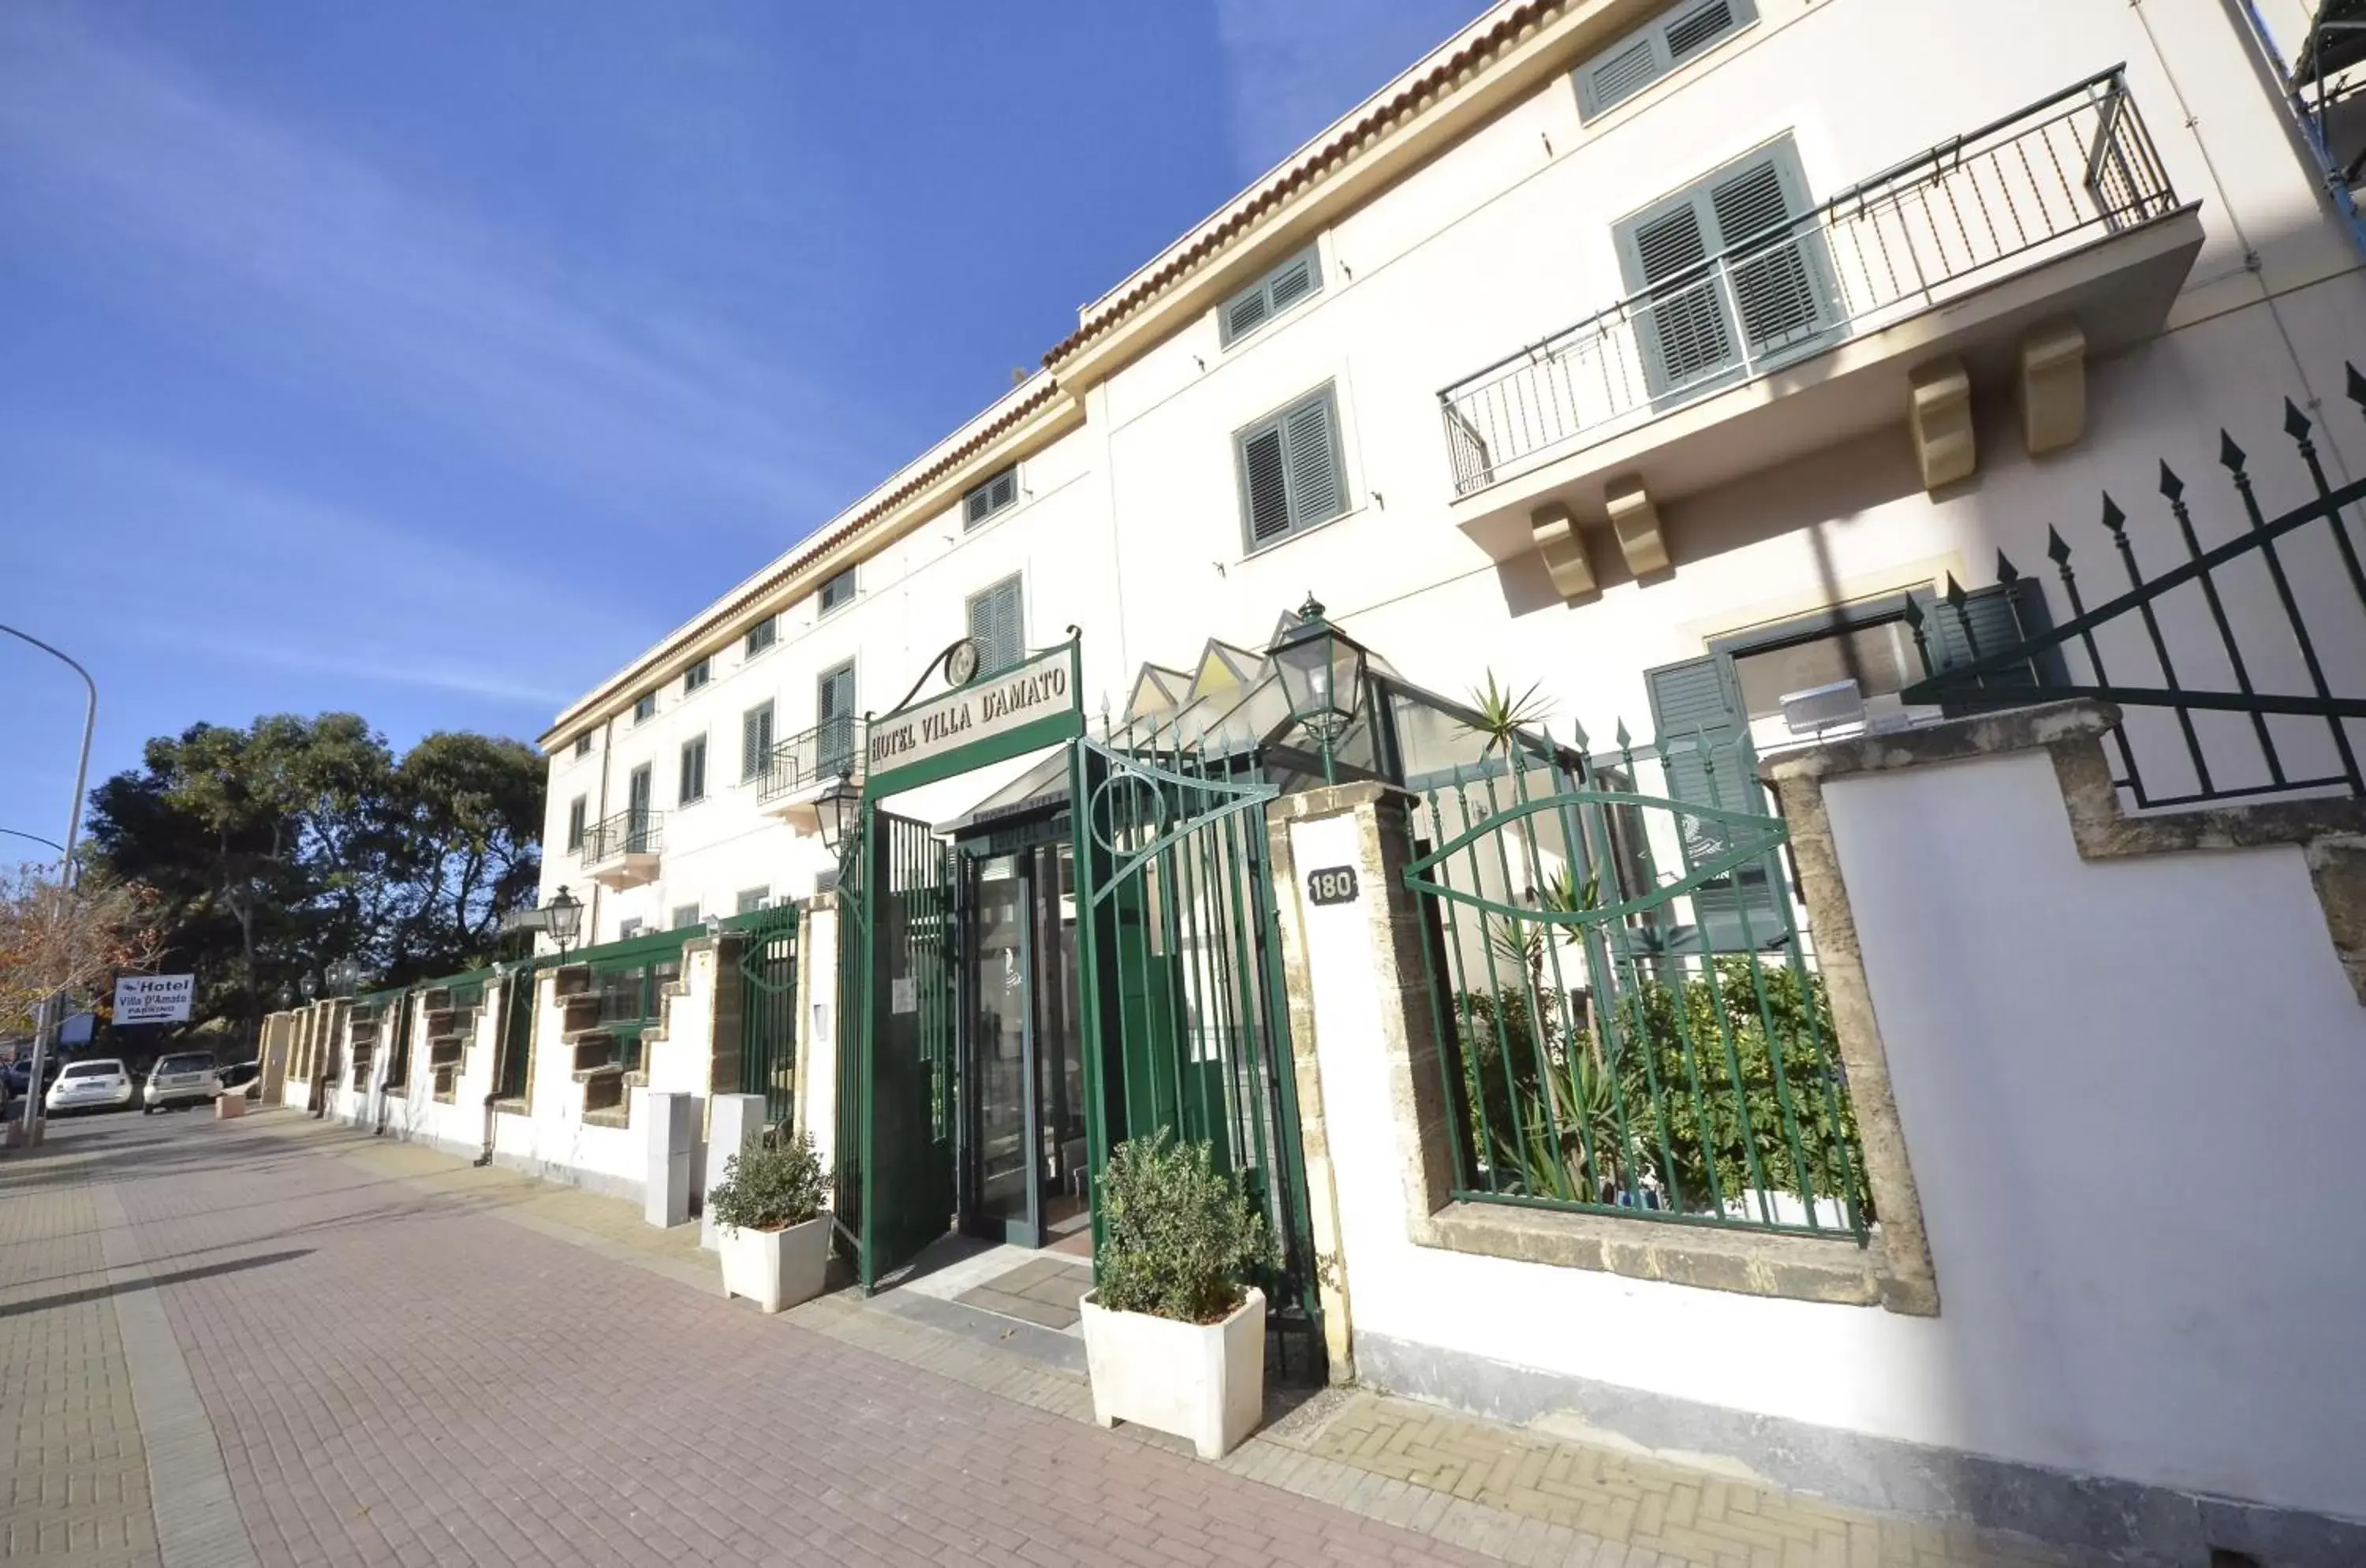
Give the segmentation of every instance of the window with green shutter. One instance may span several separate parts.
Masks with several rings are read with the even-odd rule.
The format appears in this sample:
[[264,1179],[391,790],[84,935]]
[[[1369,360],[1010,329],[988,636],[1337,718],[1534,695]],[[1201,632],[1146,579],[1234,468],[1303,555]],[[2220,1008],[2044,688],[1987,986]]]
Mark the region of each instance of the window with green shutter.
[[964,492],[963,502],[964,527],[974,527],[1015,503],[1017,494],[1015,464]]
[[745,643],[745,657],[751,657],[773,646],[777,639],[778,630],[778,615],[772,615],[759,622],[747,632]]
[[774,704],[769,700],[743,712],[742,757],[742,783],[762,776],[768,767],[774,739]]
[[575,757],[580,758],[589,755],[592,750],[593,738],[590,731],[578,737],[574,744],[573,753]]
[[735,912],[739,915],[745,915],[763,909],[770,897],[769,885],[740,890],[736,897]]
[[579,795],[569,803],[566,844],[567,851],[573,852],[581,850],[587,830],[588,800],[586,796]]
[[637,725],[645,722],[656,715],[658,705],[658,699],[655,691],[643,694],[636,702],[633,712],[634,721]]
[[686,695],[708,683],[712,673],[710,659],[702,658],[686,670],[683,676],[683,689]]
[[694,903],[674,907],[671,913],[670,929],[680,930],[701,923],[701,906]]
[[1754,0],[1692,0],[1670,7],[1632,33],[1588,58],[1576,70],[1581,118],[1588,119],[1628,98],[1756,19]]
[[1322,290],[1323,279],[1317,249],[1310,245],[1226,301],[1219,312],[1220,342],[1226,347]]
[[856,593],[856,568],[849,567],[825,581],[818,591],[818,613],[826,615],[851,603]]
[[1334,388],[1328,386],[1239,432],[1235,439],[1246,547],[1252,552],[1328,522],[1347,510],[1347,495]]
[[996,673],[1018,664],[1025,656],[1022,622],[1021,578],[1015,575],[970,598],[967,602],[968,635],[978,649],[977,674],[981,677]]
[[706,738],[702,735],[685,742],[682,749],[678,805],[687,806],[703,799],[705,794]]
[[[1759,815],[1769,808],[1750,772],[1746,718],[1730,657],[1718,654],[1645,672],[1665,794],[1678,803]],[[1700,885],[1691,894],[1694,931],[1669,933],[1717,952],[1764,947],[1786,933],[1778,899],[1784,895],[1764,861],[1755,861]],[[1726,853],[1730,845],[1726,825],[1714,818],[1679,814],[1683,864],[1659,866],[1660,874],[1682,873]]]
[[851,660],[822,674],[817,683],[817,725],[819,732],[817,750],[820,768],[827,773],[834,773],[851,761],[854,746],[855,693],[855,666]]
[[1840,319],[1832,275],[1821,235],[1811,226],[1792,225],[1813,209],[1795,149],[1786,136],[1646,208],[1614,230],[1626,286],[1639,299],[1633,312],[1635,334],[1648,383],[1655,395],[1693,389],[1818,346]]

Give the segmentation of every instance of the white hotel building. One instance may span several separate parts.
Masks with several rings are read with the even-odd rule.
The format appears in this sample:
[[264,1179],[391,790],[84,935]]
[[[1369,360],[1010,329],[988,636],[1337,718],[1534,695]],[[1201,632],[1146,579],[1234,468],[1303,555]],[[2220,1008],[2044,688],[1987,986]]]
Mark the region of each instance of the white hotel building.
[[[1361,1080],[1401,1032],[1325,965],[1319,920],[1277,868],[1292,980],[1301,1093],[1318,1054],[1328,1122],[1306,1107],[1315,1247],[1354,1281],[1323,1304],[1335,1371],[1520,1418],[1558,1413],[1662,1449],[1734,1455],[1833,1494],[2185,1562],[2203,1540],[2268,1561],[2340,1562],[2366,1512],[2360,1207],[2297,1196],[2355,1123],[2366,1032],[2334,957],[2366,962],[2325,880],[2352,850],[2270,835],[2268,801],[2357,795],[2366,633],[2353,547],[2323,515],[2266,541],[2287,515],[2366,476],[2366,235],[2350,196],[2362,134],[2342,88],[2360,52],[2306,0],[1532,0],[1497,5],[1089,305],[1031,376],[566,709],[552,724],[543,902],[567,886],[596,945],[811,897],[834,874],[812,805],[872,716],[942,687],[940,653],[971,638],[986,676],[1071,637],[1089,724],[1217,713],[1310,592],[1402,682],[1462,703],[1491,680],[1537,693],[1554,742],[1753,743],[1775,779],[1844,1046],[1878,1014],[1889,1065],[1848,1056],[1888,1263],[1865,1281],[1786,1286],[1788,1253],[1732,1253],[1730,1280],[1603,1242],[1530,1243],[1404,1196],[1428,1179],[1391,1135],[1391,1094]],[[1051,750],[930,783],[887,804],[953,839],[1065,799],[1070,775]],[[1966,683],[2118,697],[2100,801],[2082,816],[2071,778],[2107,718],[1968,728],[1920,681],[1955,669]],[[2129,877],[2224,875],[2186,907],[2161,884],[2041,941],[2147,832],[2166,843],[2284,846],[2117,865]],[[1487,761],[1475,739],[1437,732],[1367,773],[1417,791]],[[1674,762],[1633,786],[1711,807],[1743,804]],[[1308,855],[1335,822],[1293,805],[1285,785],[1274,843]],[[1037,941],[1075,918],[1066,881],[1033,863]],[[2067,869],[1966,840],[2022,829]],[[2192,829],[2119,822],[2162,807],[2219,813]],[[1074,1165],[1065,1125],[1036,1148],[1040,1168]],[[2221,995],[2248,997],[2248,1022],[2209,1023]],[[1843,996],[1843,945],[1873,976]],[[1401,870],[1402,840],[1357,863]],[[2043,639],[2101,606],[2111,624]]]

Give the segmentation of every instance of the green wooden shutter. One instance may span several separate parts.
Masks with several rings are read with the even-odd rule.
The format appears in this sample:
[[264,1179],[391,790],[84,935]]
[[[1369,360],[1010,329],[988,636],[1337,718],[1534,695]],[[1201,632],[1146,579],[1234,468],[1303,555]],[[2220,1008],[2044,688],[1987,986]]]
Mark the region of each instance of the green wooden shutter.
[[[1967,592],[1961,619],[1953,607],[1925,590],[1912,594],[1923,616],[1923,636],[1933,674],[1997,655],[2051,627],[2041,583],[2025,577],[2009,584],[1998,584]],[[2059,649],[2049,649],[2041,654],[1978,679],[1980,691],[2005,692],[2037,688],[2043,682],[2063,683],[2064,677]],[[1943,712],[1954,716],[1991,710],[1997,705],[1958,702],[1943,705]]]
[[1638,293],[1651,292],[1638,303],[1636,335],[1642,351],[1647,382],[1656,393],[1681,388],[1721,373],[1739,360],[1714,274],[1697,265],[1712,254],[1711,233],[1693,193],[1685,193],[1657,211],[1627,224],[1617,236],[1628,283]]
[[1248,431],[1239,440],[1239,460],[1250,547],[1254,548],[1288,536],[1290,526],[1281,421],[1274,420]]
[[1220,342],[1226,346],[1322,289],[1322,276],[1317,251],[1311,248],[1287,260],[1254,284],[1227,300],[1219,311]]
[[[1646,681],[1669,796],[1679,802],[1752,814],[1767,809],[1746,770],[1746,721],[1729,660],[1714,656],[1646,672]],[[1763,946],[1785,932],[1777,900],[1781,895],[1768,864],[1752,863],[1699,886],[1693,894],[1695,920],[1711,951],[1730,951]],[[1725,823],[1683,816],[1678,821],[1687,856],[1694,865],[1726,852],[1731,841]]]
[[682,749],[678,799],[681,804],[689,804],[703,798],[704,794],[704,769],[706,744],[704,737],[700,737],[685,743]]
[[742,757],[742,782],[755,778],[766,772],[773,741],[773,704],[766,702],[746,711],[743,716]]
[[1682,63],[1701,53],[1755,17],[1754,0],[1700,0],[1671,6],[1649,23],[1580,64],[1576,73],[1582,118],[1590,118],[1639,92]]
[[1335,415],[1330,389],[1326,389],[1295,407],[1283,417],[1287,449],[1291,529],[1305,529],[1336,516],[1345,509]]
[[1706,187],[1707,205],[1715,220],[1719,247],[1729,252],[1727,265],[1732,299],[1740,313],[1741,332],[1752,357],[1761,357],[1810,339],[1821,332],[1833,312],[1828,308],[1820,238],[1788,226],[1811,209],[1795,155],[1786,141],[1769,152],[1712,179]]
[[970,599],[968,606],[970,637],[979,646],[979,674],[991,674],[1017,664],[1025,655],[1021,620],[1021,581],[1016,576]]
[[834,770],[852,754],[855,669],[851,663],[823,674],[817,684],[817,726],[822,730],[818,752],[824,769]]
[[576,851],[581,848],[587,831],[587,797],[579,795],[570,803],[566,846],[569,851]]

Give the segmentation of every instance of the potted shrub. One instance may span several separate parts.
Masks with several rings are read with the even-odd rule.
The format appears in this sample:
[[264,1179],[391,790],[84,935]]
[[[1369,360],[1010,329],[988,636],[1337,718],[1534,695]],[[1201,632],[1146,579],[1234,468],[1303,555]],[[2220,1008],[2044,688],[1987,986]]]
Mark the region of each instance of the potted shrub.
[[1234,1181],[1216,1170],[1209,1145],[1177,1145],[1165,1130],[1113,1149],[1098,1187],[1104,1234],[1097,1288],[1083,1298],[1081,1311],[1096,1418],[1105,1427],[1121,1418],[1189,1438],[1204,1460],[1219,1458],[1256,1429],[1262,1409],[1266,1298],[1246,1278],[1271,1256],[1264,1222]]
[[828,1213],[828,1181],[808,1134],[769,1134],[760,1145],[728,1158],[721,1179],[705,1197],[716,1223],[718,1249],[726,1295],[752,1298],[764,1312],[774,1313],[821,1293],[828,1262],[831,1221]]

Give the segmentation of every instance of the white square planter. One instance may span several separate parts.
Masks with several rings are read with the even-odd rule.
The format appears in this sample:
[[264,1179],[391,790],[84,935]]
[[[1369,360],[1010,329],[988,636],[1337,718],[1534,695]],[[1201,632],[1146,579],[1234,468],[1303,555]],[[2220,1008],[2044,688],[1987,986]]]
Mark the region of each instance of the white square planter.
[[1256,1429],[1262,1413],[1266,1297],[1251,1287],[1243,1304],[1223,1321],[1204,1325],[1101,1308],[1091,1292],[1082,1298],[1081,1312],[1097,1423],[1106,1428],[1123,1419],[1190,1439],[1201,1459],[1219,1459]]
[[775,1313],[819,1295],[823,1289],[828,1262],[831,1217],[827,1213],[810,1221],[778,1231],[719,1228],[716,1239],[726,1295],[750,1298],[766,1313]]

